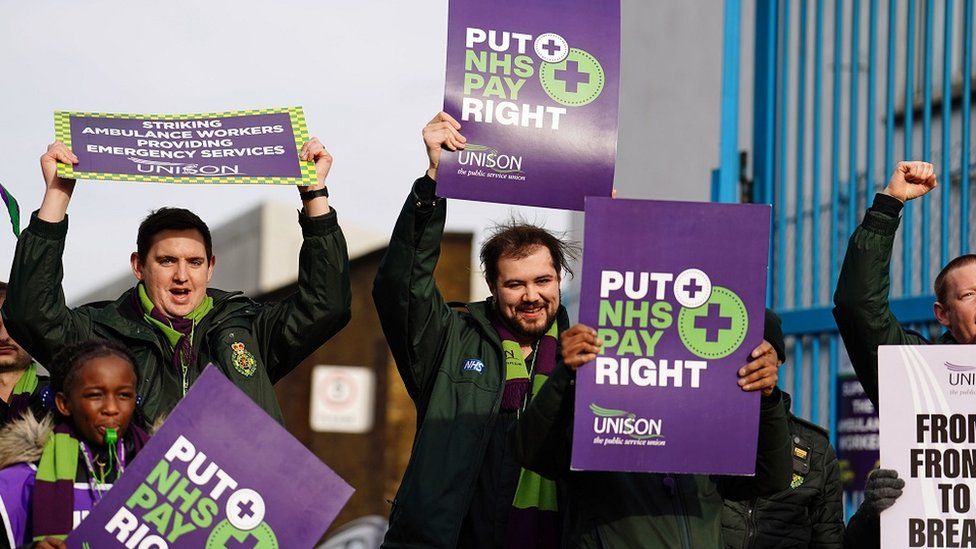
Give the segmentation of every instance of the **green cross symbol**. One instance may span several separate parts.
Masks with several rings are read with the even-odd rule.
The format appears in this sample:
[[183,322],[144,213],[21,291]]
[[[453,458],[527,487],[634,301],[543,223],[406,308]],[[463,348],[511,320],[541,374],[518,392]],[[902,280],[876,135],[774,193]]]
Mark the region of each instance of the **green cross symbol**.
[[211,531],[206,543],[206,549],[279,549],[278,541],[273,531],[264,521],[252,530],[244,531],[236,528],[225,519]]
[[719,359],[730,355],[742,345],[748,330],[748,316],[744,303],[735,293],[726,288],[714,286],[709,300],[705,304],[694,309],[682,308],[678,316],[678,329],[680,338],[685,347],[696,356],[707,359]]
[[582,106],[594,101],[602,92],[606,78],[602,66],[597,59],[586,51],[574,48],[570,48],[568,56],[559,63],[542,62],[539,72],[540,83],[547,94],[558,103],[569,106]]

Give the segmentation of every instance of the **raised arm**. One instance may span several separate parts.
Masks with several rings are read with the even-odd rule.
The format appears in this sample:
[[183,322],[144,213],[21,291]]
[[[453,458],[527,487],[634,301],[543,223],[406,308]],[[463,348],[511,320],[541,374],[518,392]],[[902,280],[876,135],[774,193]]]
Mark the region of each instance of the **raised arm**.
[[62,288],[63,272],[62,258],[68,223],[66,212],[76,181],[57,177],[57,163],[76,163],[79,159],[64,145],[56,140],[39,159],[45,184],[45,192],[40,209],[33,214],[29,225],[19,237],[12,264],[7,295],[0,312],[11,336],[35,358],[42,363],[47,363],[62,345],[93,337],[89,315],[83,310],[71,310],[66,306]]
[[434,279],[434,270],[438,261],[446,214],[446,201],[436,195],[436,173],[442,148],[455,150],[463,147],[464,138],[459,134],[460,124],[446,113],[439,113],[424,128],[423,137],[429,161],[428,174],[416,180],[396,222],[388,249],[382,260],[375,280],[372,294],[385,336],[407,390],[418,406],[422,406],[430,387],[446,341],[445,335],[456,315],[445,303]]
[[303,235],[303,243],[299,254],[298,285],[296,293],[280,303],[263,310],[255,320],[256,331],[263,340],[261,346],[266,354],[264,358],[272,383],[282,378],[347,324],[351,314],[351,297],[348,253],[343,233],[338,225],[336,212],[329,205],[325,182],[333,162],[332,157],[317,138],[312,138],[300,151],[301,159],[315,161],[318,184],[298,189],[304,206],[298,217]]
[[894,239],[904,201],[922,196],[937,186],[932,165],[924,162],[900,162],[896,168],[887,187],[875,197],[874,203],[850,239],[834,296],[834,317],[852,364],[867,395],[877,407],[878,401],[878,366],[877,349],[879,345],[919,344],[924,341],[919,335],[905,332],[891,311],[889,302],[891,257]]

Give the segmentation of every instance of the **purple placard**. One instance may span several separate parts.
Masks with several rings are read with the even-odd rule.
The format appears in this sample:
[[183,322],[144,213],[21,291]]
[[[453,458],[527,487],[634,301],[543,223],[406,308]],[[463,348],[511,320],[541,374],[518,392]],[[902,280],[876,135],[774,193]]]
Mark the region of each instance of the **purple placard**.
[[879,446],[878,415],[873,405],[866,395],[861,384],[854,375],[842,375],[837,378],[836,425],[836,453],[840,470],[840,477],[844,491],[852,494],[864,491],[868,473],[878,465],[879,455]]
[[572,465],[576,470],[730,474],[754,474],[758,434],[759,392],[744,392],[737,386],[737,370],[747,363],[749,353],[762,342],[770,215],[770,206],[603,199],[586,198],[580,322],[597,329],[604,344],[602,355],[578,369]]
[[76,165],[59,164],[59,176],[71,178],[188,183],[310,184],[315,182],[314,164],[299,160],[298,150],[308,138],[303,112],[300,107],[186,115],[154,115],[57,112],[55,118],[57,138],[71,148],[80,161]]
[[214,367],[208,367],[105,498],[67,539],[69,547],[93,548],[134,547],[313,547],[353,493],[353,489],[247,397]]
[[467,144],[465,151],[442,153],[438,173],[438,193],[442,196],[482,201],[582,210],[585,195],[609,196],[612,188],[616,151],[619,77],[620,23],[619,0],[504,0],[489,2],[477,0],[451,0],[449,10],[448,41],[444,110],[460,122]]

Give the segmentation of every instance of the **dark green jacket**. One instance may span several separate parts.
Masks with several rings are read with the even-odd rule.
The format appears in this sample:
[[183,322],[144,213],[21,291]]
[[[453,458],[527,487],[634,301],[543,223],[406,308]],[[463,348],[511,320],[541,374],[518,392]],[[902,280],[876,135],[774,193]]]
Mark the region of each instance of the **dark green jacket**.
[[[276,305],[259,304],[240,294],[208,289],[214,307],[195,327],[193,346],[199,356],[187,373],[190,385],[211,362],[278,422],[283,419],[272,386],[349,322],[351,304],[348,259],[344,238],[334,212],[314,218],[299,214],[304,240],[299,257],[298,291]],[[46,364],[63,345],[94,338],[110,339],[124,344],[137,356],[140,378],[138,391],[142,398],[142,409],[149,421],[173,408],[182,396],[182,373],[172,365],[172,350],[162,334],[147,323],[131,289],[113,302],[103,302],[71,309],[66,306],[61,285],[63,277],[62,255],[68,222],[48,223],[37,218],[36,211],[28,228],[20,235],[15,253],[7,297],[1,311],[10,334],[37,360]],[[235,366],[233,344],[240,343],[255,358],[256,368],[245,374]]]
[[[865,392],[877,409],[878,405],[878,345],[924,345],[930,342],[919,334],[904,329],[892,313],[889,302],[891,253],[898,225],[901,206],[897,199],[879,194],[850,239],[834,296],[833,314],[852,365]],[[945,344],[956,343],[946,331],[939,342]]]
[[[396,222],[390,245],[382,261],[374,285],[373,296],[383,330],[401,376],[417,410],[417,427],[411,457],[393,504],[384,548],[420,547],[456,548],[458,535],[469,506],[503,394],[504,362],[500,339],[487,318],[488,302],[469,303],[465,310],[455,310],[445,303],[434,280],[446,215],[446,200],[434,196],[434,182],[425,176],[417,181]],[[562,328],[569,322],[562,308],[558,319]]]
[[560,365],[532,401],[519,421],[516,450],[524,466],[558,482],[561,502],[566,502],[563,539],[565,547],[609,548],[652,547],[692,549],[722,547],[721,525],[723,498],[745,499],[774,493],[789,487],[791,469],[789,435],[785,410],[778,389],[768,398],[764,398],[761,408],[755,477],[735,477],[570,471],[570,464],[575,387],[574,377],[565,366]]
[[[840,549],[843,543],[844,531],[842,493],[837,460],[826,430],[789,413],[789,424],[793,455],[793,481],[788,489],[766,497],[746,500],[726,500],[723,516],[723,531],[726,548],[743,549],[778,549],[797,548]],[[790,396],[784,392],[785,407],[790,408]]]

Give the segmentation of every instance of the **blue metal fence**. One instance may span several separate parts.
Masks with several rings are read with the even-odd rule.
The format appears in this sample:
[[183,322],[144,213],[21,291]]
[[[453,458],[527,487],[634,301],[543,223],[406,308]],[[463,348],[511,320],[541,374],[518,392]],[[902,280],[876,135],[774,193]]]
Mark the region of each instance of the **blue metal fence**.
[[[735,136],[743,119],[751,130],[751,177],[751,201],[774,204],[768,304],[782,315],[792,363],[783,368],[781,385],[793,394],[795,413],[835,430],[836,377],[848,364],[831,312],[831,296],[850,235],[898,160],[923,159],[935,163],[941,187],[930,195],[906,205],[894,255],[892,305],[899,320],[935,337],[938,326],[933,323],[931,280],[935,272],[953,256],[968,252],[973,238],[968,217],[971,194],[971,139],[973,0],[833,0],[755,0],[754,34],[743,35],[741,0],[726,0],[721,152],[714,199],[733,202],[740,194],[739,151]],[[752,117],[739,115],[738,84],[750,75],[740,73],[739,51],[752,43]]]

